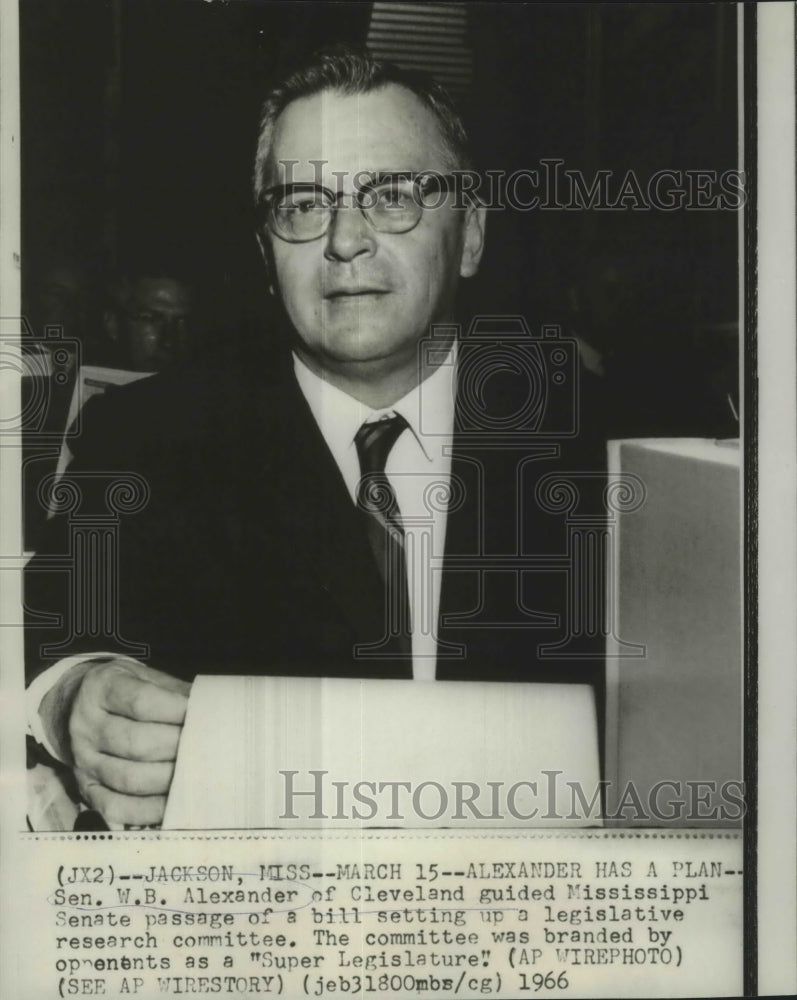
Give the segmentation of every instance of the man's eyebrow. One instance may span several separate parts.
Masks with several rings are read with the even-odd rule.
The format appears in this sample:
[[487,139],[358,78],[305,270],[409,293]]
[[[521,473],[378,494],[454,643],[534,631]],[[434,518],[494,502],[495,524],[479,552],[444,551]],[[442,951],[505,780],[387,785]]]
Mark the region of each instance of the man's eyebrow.
[[444,172],[430,169],[395,168],[383,168],[378,170],[370,169],[360,169],[353,171],[333,171],[328,183],[319,182],[319,177],[310,178],[292,177],[290,181],[279,181],[264,187],[264,191],[280,189],[290,189],[296,187],[326,187],[331,189],[333,185],[339,187],[341,181],[350,177],[360,183],[376,183],[399,179],[411,179],[421,176],[442,176]]
[[403,179],[413,179],[422,172],[416,170],[404,169],[397,170],[389,169],[390,170],[368,171],[369,183],[374,184]]
[[417,169],[404,168],[400,169],[384,169],[376,171],[360,171],[355,175],[358,181],[370,184],[376,184],[404,179],[411,180],[421,179],[446,178],[450,176],[450,171],[428,168]]
[[320,191],[325,190],[331,190],[324,186],[313,181],[294,181],[290,183],[280,183],[264,188],[261,194],[263,197],[289,194],[294,191],[299,190],[316,190]]

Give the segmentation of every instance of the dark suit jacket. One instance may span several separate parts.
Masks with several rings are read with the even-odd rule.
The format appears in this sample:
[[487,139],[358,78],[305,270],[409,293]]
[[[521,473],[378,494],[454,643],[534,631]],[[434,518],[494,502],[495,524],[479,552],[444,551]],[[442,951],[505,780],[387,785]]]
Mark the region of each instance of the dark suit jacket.
[[[384,633],[385,594],[359,518],[339,472],[295,380],[288,353],[269,369],[253,363],[248,371],[199,369],[158,375],[89,402],[67,479],[81,492],[68,515],[55,519],[27,575],[27,656],[30,676],[69,653],[106,649],[133,653],[156,667],[189,679],[198,673],[234,673],[401,677],[412,675],[407,661],[354,656],[354,645],[378,641]],[[538,487],[547,475],[590,471],[581,484],[581,508],[599,495],[600,446],[587,434],[563,440],[540,430],[517,430],[530,411],[511,379],[489,400],[459,392],[452,472],[455,496],[449,512],[440,612],[438,678],[602,682],[602,635],[578,625],[579,583],[572,578],[574,506],[545,500]],[[129,493],[108,494],[109,483],[126,473],[135,473]],[[460,346],[460,372],[468,350]],[[548,397],[548,419],[557,405]],[[557,645],[550,657],[540,649]]]

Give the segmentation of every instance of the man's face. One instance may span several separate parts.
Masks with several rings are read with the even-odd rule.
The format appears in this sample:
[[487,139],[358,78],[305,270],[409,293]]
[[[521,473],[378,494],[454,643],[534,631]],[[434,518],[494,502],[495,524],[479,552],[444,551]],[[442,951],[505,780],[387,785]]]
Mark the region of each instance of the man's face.
[[451,321],[457,278],[475,273],[481,251],[481,222],[473,209],[454,209],[452,194],[438,207],[425,210],[416,228],[401,234],[376,232],[348,196],[355,190],[354,178],[360,172],[435,171],[450,173],[452,164],[435,117],[408,89],[392,85],[366,94],[348,95],[332,90],[292,102],[277,120],[271,151],[267,188],[288,181],[318,183],[345,196],[325,235],[307,243],[289,243],[268,232],[276,281],[287,312],[301,342],[298,348],[312,366],[324,372],[338,372],[365,365],[370,372],[386,373],[416,366],[418,341],[429,335],[431,323]]
[[191,346],[188,326],[191,308],[191,291],[181,282],[168,278],[139,278],[133,286],[121,319],[121,339],[133,370],[154,372],[189,356]]

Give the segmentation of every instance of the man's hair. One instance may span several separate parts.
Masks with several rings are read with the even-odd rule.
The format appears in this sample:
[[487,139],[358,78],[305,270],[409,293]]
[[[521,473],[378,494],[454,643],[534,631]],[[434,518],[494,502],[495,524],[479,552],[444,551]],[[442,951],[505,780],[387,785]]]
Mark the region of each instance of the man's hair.
[[445,89],[426,74],[404,69],[392,63],[374,58],[367,50],[345,45],[337,45],[319,51],[301,68],[293,72],[283,83],[271,90],[261,108],[253,181],[255,205],[260,205],[275,126],[280,115],[293,101],[329,90],[338,91],[347,95],[364,94],[392,85],[402,86],[414,94],[434,115],[455,168],[465,170],[472,166],[468,137],[462,120],[451,97]]
[[105,284],[105,308],[118,315],[127,309],[134,290],[140,281],[166,279],[182,286],[192,293],[196,290],[196,282],[190,265],[168,256],[151,256],[142,258],[132,258],[124,262],[118,271],[109,277]]

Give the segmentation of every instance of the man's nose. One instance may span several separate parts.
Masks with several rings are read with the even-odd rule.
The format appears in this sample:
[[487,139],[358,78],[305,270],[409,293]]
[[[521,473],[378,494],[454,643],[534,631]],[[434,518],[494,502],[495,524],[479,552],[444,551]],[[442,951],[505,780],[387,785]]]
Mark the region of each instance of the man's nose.
[[375,247],[374,230],[368,223],[359,208],[351,204],[345,205],[341,204],[334,210],[326,236],[325,255],[328,259],[340,261],[349,261],[360,255],[373,253]]
[[167,318],[161,325],[159,332],[158,344],[161,350],[166,351],[171,351],[175,339],[174,335],[175,331],[173,322]]
[[178,346],[181,340],[185,325],[185,316],[179,315],[162,315],[159,327],[159,332],[158,343],[160,348],[165,351],[170,351]]

